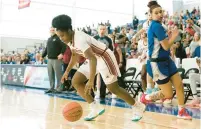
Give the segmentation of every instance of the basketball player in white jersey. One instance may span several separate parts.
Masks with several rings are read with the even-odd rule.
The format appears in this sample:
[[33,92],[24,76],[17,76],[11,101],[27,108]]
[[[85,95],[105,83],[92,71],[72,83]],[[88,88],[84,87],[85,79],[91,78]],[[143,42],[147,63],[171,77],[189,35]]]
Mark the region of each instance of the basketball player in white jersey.
[[100,106],[100,104],[96,103],[91,95],[91,91],[94,86],[94,80],[96,73],[100,73],[108,89],[112,92],[132,106],[133,112],[133,116],[132,121],[139,121],[142,117],[143,113],[145,110],[145,105],[139,102],[135,102],[135,100],[122,88],[118,86],[117,80],[117,76],[121,76],[117,62],[113,53],[110,49],[107,48],[105,44],[100,42],[96,40],[92,37],[80,31],[72,31],[72,25],[71,18],[66,15],[60,15],[56,17],[52,20],[52,25],[56,30],[57,34],[63,42],[67,43],[71,42],[72,44],[71,50],[72,54],[71,60],[65,73],[62,78],[62,83],[68,76],[69,72],[76,63],[79,56],[83,56],[88,59],[86,61],[83,65],[82,64],[75,74],[72,81],[72,84],[77,91],[79,95],[85,99],[89,104],[91,108],[91,112],[84,118],[86,121],[90,121],[94,119],[105,112],[105,109]]

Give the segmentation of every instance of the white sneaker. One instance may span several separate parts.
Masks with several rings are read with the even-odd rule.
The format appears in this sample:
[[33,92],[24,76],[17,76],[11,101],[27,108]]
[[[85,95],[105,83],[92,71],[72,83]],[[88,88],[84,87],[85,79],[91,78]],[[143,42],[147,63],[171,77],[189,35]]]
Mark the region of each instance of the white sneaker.
[[95,99],[100,99],[100,91],[99,93],[97,92],[95,96]]
[[90,104],[90,106],[91,112],[83,119],[86,121],[90,121],[94,119],[100,115],[102,115],[105,111],[105,110],[101,105],[94,102]]
[[118,98],[117,97],[117,95],[113,94],[112,95],[112,99]]
[[163,102],[163,104],[172,104],[172,99],[165,99]]
[[143,113],[145,112],[146,107],[143,103],[137,102],[136,103],[134,107],[133,105],[133,114],[132,121],[138,122],[136,121],[138,121],[143,117]]

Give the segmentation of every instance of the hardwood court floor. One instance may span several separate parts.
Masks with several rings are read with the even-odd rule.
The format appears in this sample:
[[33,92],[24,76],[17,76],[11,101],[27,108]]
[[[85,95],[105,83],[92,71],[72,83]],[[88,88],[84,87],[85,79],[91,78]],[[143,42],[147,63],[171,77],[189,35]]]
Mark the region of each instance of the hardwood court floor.
[[[200,119],[194,119],[191,121],[189,121],[178,119],[173,115],[168,115],[168,108],[164,110],[164,108],[159,110],[162,113],[152,112],[146,111],[142,120],[138,122],[133,122],[130,120],[132,116],[132,112],[129,108],[113,106],[107,105],[115,102],[109,102],[105,105],[106,111],[103,115],[99,117],[94,121],[87,122],[83,120],[83,116],[79,121],[72,123],[69,122],[64,119],[61,113],[64,105],[69,102],[75,101],[79,102],[82,106],[84,110],[84,117],[89,111],[86,102],[80,101],[80,98],[73,98],[72,96],[67,99],[60,97],[56,95],[46,95],[40,90],[35,90],[25,89],[19,90],[15,88],[8,88],[7,89],[5,85],[0,92],[0,129],[174,129],[178,128],[179,129],[200,129]],[[198,108],[197,112],[192,112],[195,114],[200,113]],[[147,110],[152,107],[151,105]]]

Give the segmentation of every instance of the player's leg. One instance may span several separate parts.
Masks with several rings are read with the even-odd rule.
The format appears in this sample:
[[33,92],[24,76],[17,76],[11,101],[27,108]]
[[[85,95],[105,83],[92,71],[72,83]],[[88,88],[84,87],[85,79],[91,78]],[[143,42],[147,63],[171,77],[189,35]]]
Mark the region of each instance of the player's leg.
[[178,73],[174,74],[171,78],[171,81],[176,90],[176,92],[178,103],[179,110],[178,113],[178,118],[187,119],[192,119],[192,118],[186,111],[184,103],[184,89],[181,77],[179,74],[180,73]]
[[146,91],[147,87],[147,76],[146,65],[145,63],[142,67],[141,71],[141,75],[142,87],[143,91]]
[[89,104],[93,102],[94,100],[92,96],[84,93],[85,85],[86,80],[87,82],[87,77],[82,73],[78,71],[77,71],[73,77],[72,81],[72,85],[77,91],[80,96],[86,100]]
[[88,115],[84,118],[84,120],[89,121],[94,119],[99,115],[103,114],[105,111],[105,110],[102,106],[101,107],[99,103],[96,103],[91,95],[85,94],[85,85],[87,80],[88,80],[90,72],[89,71],[89,64],[87,60],[85,63],[81,65],[77,72],[75,74],[73,78],[72,83],[73,87],[77,90],[78,94],[83,98],[89,103],[90,111]]
[[151,62],[148,63],[148,72],[151,77],[157,80],[156,82],[161,90],[157,92],[147,95],[143,94],[141,97],[141,102],[146,103],[160,99],[170,99],[173,97],[172,84],[175,88],[178,96],[178,102],[180,110],[179,111],[179,117],[182,118],[187,119],[191,119],[191,118],[187,113],[185,110],[184,105],[184,94],[182,81],[180,76],[177,71],[177,69],[174,63],[171,59],[168,60],[164,62],[156,63],[155,62],[151,64]]
[[119,68],[117,64],[116,60],[112,52],[108,51],[107,50],[108,54],[107,52],[106,56],[110,56],[106,59],[108,60],[100,58],[98,60],[97,69],[100,73],[109,91],[125,101],[126,102],[131,105],[135,114],[133,118],[132,119],[133,121],[137,121],[141,119],[144,111],[145,109],[145,105],[141,103],[135,101],[129,93],[124,89],[119,86],[118,87],[117,75],[112,75],[115,74],[110,72],[112,71],[116,71],[116,73],[120,73]]

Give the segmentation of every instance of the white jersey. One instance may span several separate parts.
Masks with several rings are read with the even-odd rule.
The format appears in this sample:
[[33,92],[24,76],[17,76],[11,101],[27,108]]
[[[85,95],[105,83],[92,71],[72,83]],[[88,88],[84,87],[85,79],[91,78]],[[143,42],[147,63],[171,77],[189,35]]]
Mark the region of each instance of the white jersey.
[[[99,59],[103,60],[107,66],[110,72],[110,74],[118,76],[121,76],[115,57],[112,51],[106,48],[108,47],[103,43],[99,41],[98,41],[92,37],[85,33],[81,31],[75,31],[74,36],[74,40],[71,47],[70,48],[74,50],[75,50],[76,53],[84,57],[85,57],[84,52],[90,47],[95,54],[97,59],[97,61],[100,61]],[[99,66],[101,66],[100,64]]]
[[106,50],[107,46],[103,43],[99,41],[98,41],[92,37],[88,35],[81,31],[75,31],[74,38],[74,42],[72,46],[71,45],[71,49],[73,49],[77,52],[76,53],[85,57],[84,53],[87,49],[91,47],[93,51],[96,55],[97,56],[99,56]]

